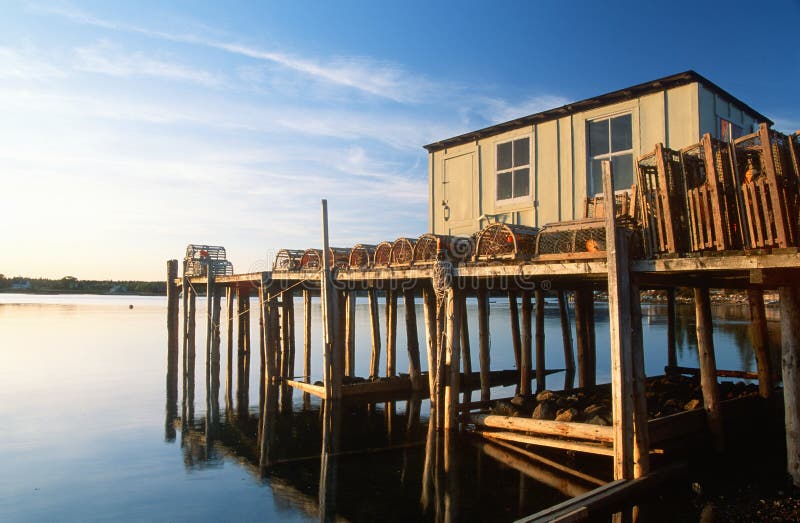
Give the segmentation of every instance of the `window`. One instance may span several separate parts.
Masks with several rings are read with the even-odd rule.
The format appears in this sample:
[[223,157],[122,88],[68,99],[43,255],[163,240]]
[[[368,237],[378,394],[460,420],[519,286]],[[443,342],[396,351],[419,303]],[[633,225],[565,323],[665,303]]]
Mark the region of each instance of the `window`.
[[617,191],[629,189],[633,183],[634,176],[633,165],[632,134],[632,120],[631,114],[591,121],[588,124],[589,194],[603,193],[602,166],[601,161],[606,160],[611,160],[614,177],[614,190]]
[[498,144],[496,148],[496,197],[497,201],[510,200],[530,195],[530,138],[526,137]]
[[741,127],[723,118],[719,118],[720,125],[719,130],[719,138],[724,141],[731,142],[736,139],[744,135],[744,129]]

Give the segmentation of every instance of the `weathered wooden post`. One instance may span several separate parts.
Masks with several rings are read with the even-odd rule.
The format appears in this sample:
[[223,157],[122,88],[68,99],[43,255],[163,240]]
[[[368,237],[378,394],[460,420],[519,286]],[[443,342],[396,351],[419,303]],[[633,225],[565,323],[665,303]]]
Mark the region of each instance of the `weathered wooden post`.
[[519,394],[524,397],[531,394],[532,349],[532,311],[531,296],[529,291],[523,290],[521,294],[521,309],[522,313],[521,322],[521,340],[520,375],[520,390]]
[[559,289],[558,294],[558,300],[561,324],[565,366],[565,377],[564,386],[565,390],[570,390],[574,387],[575,369],[575,358],[573,348],[573,342],[569,308],[565,291]]
[[285,289],[282,294],[282,315],[283,319],[282,334],[284,339],[285,355],[283,363],[284,367],[283,376],[286,379],[294,379],[295,357],[296,345],[294,323],[294,295],[292,289]]
[[407,345],[409,361],[409,377],[413,390],[419,390],[421,385],[420,381],[421,375],[421,363],[415,304],[415,293],[413,288],[404,289],[403,295],[404,299],[405,318],[407,338]]
[[312,328],[311,294],[310,290],[304,288],[303,293],[304,328],[304,380],[306,383],[310,383],[311,365],[311,326]]
[[226,289],[226,308],[227,342],[227,350],[226,357],[227,361],[226,374],[226,408],[229,413],[232,407],[233,383],[233,345],[234,323],[234,288],[229,285]]
[[490,346],[489,323],[489,315],[490,313],[488,291],[482,286],[478,291],[478,313],[479,347],[480,374],[481,386],[481,402],[490,401]]
[[379,369],[380,363],[381,344],[380,337],[380,326],[378,310],[377,290],[373,287],[368,288],[368,301],[370,313],[371,339],[370,378],[374,379],[378,377],[380,373]]
[[213,307],[213,302],[215,290],[215,278],[211,270],[211,266],[209,264],[208,271],[206,289],[206,355],[207,367],[210,360],[214,334]]
[[[325,396],[326,403],[325,410],[327,411],[332,400],[341,398],[342,374],[338,362],[339,358],[335,349],[335,320],[336,298],[331,275],[329,255],[322,255],[321,286],[321,300],[325,351],[324,374]],[[327,203],[326,199],[321,200],[322,214],[323,253],[329,253]],[[324,452],[322,457],[327,459]]]
[[470,383],[472,371],[471,350],[469,327],[468,321],[469,321],[467,308],[466,305],[466,294],[464,297],[465,302],[462,308],[462,313],[460,334],[461,338],[461,352],[462,366],[466,383]]
[[537,382],[536,391],[540,392],[546,389],[546,374],[545,351],[544,314],[544,291],[537,286],[535,293],[535,344],[536,366],[536,378]]
[[519,310],[517,300],[517,291],[509,288],[508,295],[511,329],[511,335],[513,351],[514,352],[515,364],[520,372],[522,372],[521,355],[522,348],[520,328]]
[[179,306],[178,287],[174,284],[178,274],[178,260],[168,260],[167,265],[167,321],[168,343],[167,350],[166,405],[165,436],[166,441],[174,441],[176,436],[174,421],[177,416],[179,353],[179,337],[178,333],[179,315]]
[[577,288],[575,292],[575,315],[577,342],[578,370],[578,377],[579,387],[594,387],[596,383],[596,353],[594,327],[594,296],[592,288]]
[[445,409],[444,416],[444,430],[458,430],[458,400],[460,381],[460,324],[462,316],[461,309],[464,305],[462,292],[454,286],[450,286],[446,292],[446,322],[445,326],[446,338],[446,382],[444,402]]
[[346,324],[345,333],[345,376],[352,377],[356,376],[355,365],[355,342],[356,330],[355,326],[356,306],[356,295],[354,290],[350,289],[345,291],[345,320]]
[[780,286],[779,290],[781,313],[781,326],[782,354],[781,360],[784,397],[786,442],[787,452],[787,468],[795,487],[800,487],[800,412],[798,408],[800,404],[800,298],[797,287],[789,286]]
[[[602,161],[604,192],[608,279],[609,325],[611,356],[612,401],[614,465],[614,479],[634,479],[637,468],[640,475],[646,473],[647,463],[643,462],[635,468],[636,455],[642,457],[648,455],[646,412],[633,412],[641,402],[634,402],[633,339],[636,335],[633,326],[633,308],[631,302],[631,283],[629,265],[628,239],[617,230],[615,200],[613,186],[613,175],[610,161]],[[640,423],[639,427],[643,432],[642,437],[636,438],[634,420]],[[635,444],[643,445],[636,451]]]
[[238,325],[237,394],[237,410],[240,420],[246,419],[249,402],[249,386],[250,354],[249,317],[250,313],[249,302],[249,288],[242,286],[237,287]]
[[649,454],[650,447],[646,389],[646,380],[644,356],[642,321],[641,298],[639,286],[631,281],[630,290],[631,314],[631,336],[633,397],[634,405],[633,419],[634,423],[634,478],[638,478],[648,474],[650,469]]
[[766,399],[771,397],[774,387],[773,376],[769,354],[769,343],[766,314],[763,293],[763,289],[751,287],[747,289],[751,321],[751,335],[754,352],[756,357],[759,387],[759,392],[760,396]]
[[675,288],[670,288],[666,290],[667,296],[667,339],[668,361],[668,366],[674,369],[677,365],[676,324],[676,292]]
[[721,452],[725,447],[723,422],[720,408],[715,355],[713,340],[713,327],[709,292],[709,288],[695,288],[694,293],[696,312],[696,331],[701,384],[708,425],[712,438],[714,449]]
[[[426,341],[429,385],[429,394],[431,402],[431,411],[435,413],[436,407],[436,400],[435,389],[437,364],[438,344],[437,330],[438,326],[437,317],[437,299],[435,291],[431,285],[425,285],[423,288],[423,308],[425,320]],[[431,423],[435,426],[435,421]]]
[[391,377],[395,375],[396,369],[397,306],[397,291],[392,288],[393,282],[390,281],[386,290],[386,302],[385,309],[386,313],[387,335],[386,350],[387,354],[386,371],[386,376]]

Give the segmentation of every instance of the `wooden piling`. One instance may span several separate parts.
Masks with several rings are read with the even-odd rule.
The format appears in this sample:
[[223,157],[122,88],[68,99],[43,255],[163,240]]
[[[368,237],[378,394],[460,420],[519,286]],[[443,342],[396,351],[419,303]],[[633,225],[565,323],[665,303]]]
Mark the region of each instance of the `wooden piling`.
[[178,274],[178,260],[169,260],[167,263],[167,283],[166,287],[167,299],[167,323],[168,329],[177,331],[179,315],[179,302],[178,289],[175,284]]
[[536,379],[537,383],[536,388],[537,393],[546,389],[546,374],[545,351],[544,314],[544,291],[538,287],[535,291],[535,344],[536,366]]
[[234,289],[229,285],[226,289],[226,309],[227,341],[226,362],[227,360],[226,373],[226,407],[229,413],[232,406],[233,384],[233,344],[234,322]]
[[294,379],[295,359],[296,346],[294,322],[294,294],[292,289],[287,289],[283,291],[282,304],[283,316],[285,317],[284,324],[282,328],[282,334],[285,340],[285,349],[286,347],[283,376],[287,379]]
[[521,344],[520,323],[517,299],[517,292],[514,290],[509,290],[508,294],[511,328],[511,337],[516,367],[521,370],[522,369],[521,360],[522,342]]
[[713,327],[711,311],[709,288],[695,288],[694,293],[696,312],[696,328],[698,355],[702,392],[709,430],[711,434],[714,448],[720,452],[724,449],[724,431],[719,401],[719,397],[714,346],[713,341]]
[[521,294],[521,335],[520,372],[520,389],[519,394],[522,396],[529,396],[531,392],[532,348],[532,311],[531,296],[529,291],[523,290]]
[[467,308],[465,303],[462,309],[461,327],[460,331],[461,341],[461,354],[463,371],[467,381],[472,372],[471,349],[469,327],[468,321],[469,321]]
[[797,287],[789,286],[780,286],[779,290],[781,313],[781,329],[782,355],[781,359],[784,396],[786,446],[787,450],[787,469],[795,487],[800,487],[800,409],[800,344],[800,295]]
[[672,368],[678,366],[677,356],[676,333],[676,292],[675,288],[670,288],[666,290],[667,296],[667,334],[668,366]]
[[423,312],[425,320],[426,341],[428,369],[429,387],[432,411],[435,411],[435,380],[437,365],[438,340],[437,335],[437,301],[435,291],[430,285],[423,286]]
[[760,396],[764,398],[770,398],[774,388],[772,367],[769,355],[769,341],[763,291],[759,288],[750,287],[747,291],[751,321],[750,328],[753,347],[756,358]]
[[558,300],[561,325],[565,367],[565,373],[564,390],[570,390],[574,387],[575,369],[575,359],[573,345],[572,331],[569,311],[569,307],[565,290],[558,290]]
[[380,326],[377,295],[377,291],[374,287],[368,288],[368,300],[370,315],[371,339],[370,378],[377,378],[379,375],[381,346],[380,335]]
[[596,383],[596,353],[594,331],[594,296],[591,288],[578,288],[575,292],[575,313],[577,344],[578,368],[578,379],[579,387],[594,387]]
[[[341,398],[342,375],[339,371],[337,362],[338,358],[334,342],[336,321],[335,316],[337,305],[331,278],[331,273],[329,256],[323,255],[322,260],[321,289],[321,299],[323,322],[324,341],[325,345],[324,381],[326,398],[326,411],[331,400],[337,400]],[[321,200],[322,220],[323,252],[328,254],[329,250],[327,200]]]
[[207,365],[210,360],[211,350],[214,334],[213,309],[213,299],[215,287],[215,278],[209,269],[206,287],[206,357]]
[[397,291],[387,286],[386,293],[386,326],[387,331],[386,354],[387,358],[386,367],[386,376],[391,377],[395,375],[396,371],[396,356],[397,326]]
[[304,331],[304,381],[307,383],[311,383],[310,377],[311,373],[311,335],[312,319],[311,312],[311,294],[308,289],[303,289]]
[[490,371],[490,345],[489,322],[489,315],[490,313],[488,291],[484,288],[480,288],[477,296],[478,304],[478,319],[479,341],[479,355],[481,390],[481,401],[490,401],[490,385],[489,381]]
[[355,326],[356,304],[356,295],[354,290],[347,290],[345,293],[345,320],[346,324],[345,333],[345,375],[351,377],[355,377],[355,341],[356,331]]
[[178,274],[178,260],[168,260],[167,265],[167,319],[168,341],[167,357],[166,402],[165,437],[166,441],[174,441],[176,436],[174,421],[177,416],[179,357],[179,304],[178,287],[174,284]]
[[406,326],[408,354],[409,360],[409,377],[412,385],[412,389],[416,390],[420,388],[421,368],[421,363],[415,304],[415,293],[413,289],[405,289],[403,293],[404,297],[405,320]]
[[608,275],[608,296],[612,397],[612,410],[614,439],[613,446],[613,459],[614,479],[634,479],[634,411],[631,336],[631,317],[629,257],[627,240],[616,227],[615,202],[613,187],[613,176],[610,161],[602,161],[604,192],[604,198],[606,202],[605,219]]
[[631,352],[633,394],[634,410],[633,414],[634,432],[634,467],[633,474],[634,478],[639,478],[648,474],[650,469],[649,454],[650,446],[646,392],[646,379],[644,353],[642,322],[641,297],[639,286],[631,282],[630,287],[631,329]]
[[446,343],[445,361],[446,377],[444,404],[444,427],[445,431],[457,430],[458,400],[460,380],[460,335],[461,307],[463,307],[463,293],[454,287],[448,287],[446,297],[446,317],[445,321]]

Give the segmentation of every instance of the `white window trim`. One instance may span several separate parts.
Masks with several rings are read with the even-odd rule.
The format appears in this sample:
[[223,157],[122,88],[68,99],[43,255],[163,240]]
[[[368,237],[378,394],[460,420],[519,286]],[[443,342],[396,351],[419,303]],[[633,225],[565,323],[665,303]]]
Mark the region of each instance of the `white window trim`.
[[[494,203],[496,208],[505,208],[523,205],[524,204],[533,205],[535,159],[534,152],[534,134],[529,129],[526,133],[498,139],[492,142],[493,151],[492,176],[492,181],[494,197]],[[498,145],[518,140],[525,138],[529,138],[529,164],[527,164],[529,171],[529,194],[514,198],[498,199],[497,194],[497,149]],[[511,172],[525,166],[512,167]]]
[[[589,155],[590,140],[589,125],[593,122],[612,119],[620,116],[631,115],[631,148],[627,150],[611,153],[609,143],[609,153],[602,155],[597,155],[604,159],[610,160],[615,156],[620,156],[626,154],[632,154],[634,183],[636,183],[637,156],[636,152],[636,127],[634,123],[637,116],[636,112],[631,108],[603,114],[594,115],[590,118],[586,118],[584,122],[585,126],[586,172],[586,192],[587,196],[597,196],[604,192],[602,187],[597,190],[593,187],[593,179],[591,169],[592,162],[596,157]],[[615,194],[630,193],[630,187],[614,191]]]

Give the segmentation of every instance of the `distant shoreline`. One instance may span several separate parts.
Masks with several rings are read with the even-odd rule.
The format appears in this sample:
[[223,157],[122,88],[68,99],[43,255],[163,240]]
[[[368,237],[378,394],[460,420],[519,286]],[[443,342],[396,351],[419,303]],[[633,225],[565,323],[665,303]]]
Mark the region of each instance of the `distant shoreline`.
[[71,290],[55,289],[0,289],[0,294],[14,294],[37,295],[82,295],[105,296],[160,296],[165,297],[166,293],[153,293],[131,292],[116,292],[112,293],[106,292],[93,292],[80,289]]

